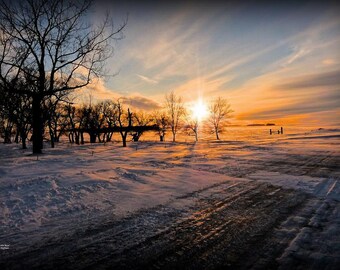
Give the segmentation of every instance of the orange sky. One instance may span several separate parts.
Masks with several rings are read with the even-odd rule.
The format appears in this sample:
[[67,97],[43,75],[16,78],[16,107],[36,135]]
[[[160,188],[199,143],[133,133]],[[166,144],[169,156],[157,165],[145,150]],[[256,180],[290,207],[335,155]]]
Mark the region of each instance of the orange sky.
[[340,32],[339,5],[325,1],[321,3],[306,1],[296,3],[256,5],[231,3],[214,5],[204,2],[179,1],[164,5],[133,2],[122,4],[107,4],[101,8],[114,10],[118,22],[129,12],[128,24],[124,33],[126,37],[117,43],[114,57],[108,63],[108,70],[118,75],[105,81],[101,79],[89,87],[91,93],[98,99],[126,97],[130,106],[152,110],[162,105],[165,94],[174,91],[189,103],[201,97],[207,102],[218,96],[228,98],[234,111],[233,123],[264,123],[268,122],[319,125],[323,124],[340,125],[339,116],[340,92]]

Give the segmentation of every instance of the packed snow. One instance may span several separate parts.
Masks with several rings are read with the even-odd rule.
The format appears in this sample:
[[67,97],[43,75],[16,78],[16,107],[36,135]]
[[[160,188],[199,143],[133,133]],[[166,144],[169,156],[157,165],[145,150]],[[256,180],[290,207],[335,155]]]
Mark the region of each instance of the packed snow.
[[[300,191],[315,197],[314,205],[310,205],[307,211],[317,211],[312,220],[305,222],[303,215],[294,217],[282,224],[280,230],[285,233],[297,227],[297,223],[309,222],[311,226],[319,226],[322,222],[327,224],[327,230],[318,235],[305,226],[280,258],[289,258],[282,263],[283,269],[290,266],[288,262],[293,251],[304,256],[306,238],[315,245],[324,238],[328,246],[338,245],[339,237],[333,237],[336,232],[339,236],[339,214],[340,186],[339,154],[340,129],[293,130],[282,135],[269,135],[267,128],[249,128],[245,130],[230,129],[223,141],[215,141],[202,138],[197,143],[183,138],[176,142],[157,142],[151,135],[140,142],[130,142],[126,148],[121,147],[121,143],[73,145],[66,142],[61,143],[54,149],[46,147],[43,154],[38,156],[30,154],[30,150],[21,150],[18,145],[0,144],[0,245],[9,250],[26,249],[44,239],[52,239],[64,234],[71,234],[77,227],[95,223],[102,217],[120,219],[138,211],[160,205],[219,183],[264,182],[276,186]],[[331,214],[332,220],[325,221],[324,213],[329,205],[336,205]],[[309,251],[308,256],[314,254]]]

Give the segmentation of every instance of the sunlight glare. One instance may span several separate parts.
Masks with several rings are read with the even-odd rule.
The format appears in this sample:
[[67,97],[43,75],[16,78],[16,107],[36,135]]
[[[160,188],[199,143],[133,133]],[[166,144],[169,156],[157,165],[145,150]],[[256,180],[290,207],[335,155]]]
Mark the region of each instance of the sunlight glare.
[[205,118],[208,114],[207,107],[202,100],[198,100],[198,102],[193,105],[192,112],[193,117],[199,121],[200,121]]

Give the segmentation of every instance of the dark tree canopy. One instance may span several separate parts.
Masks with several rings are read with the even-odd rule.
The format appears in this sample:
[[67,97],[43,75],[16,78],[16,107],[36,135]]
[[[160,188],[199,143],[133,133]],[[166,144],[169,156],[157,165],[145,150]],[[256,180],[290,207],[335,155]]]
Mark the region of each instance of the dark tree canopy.
[[[105,62],[112,54],[113,50],[112,41],[123,37],[121,33],[127,22],[115,28],[109,13],[100,21],[93,16],[92,1],[33,0],[13,1],[1,0],[0,5],[0,79],[5,90],[32,96],[33,100],[33,152],[40,153],[42,146],[42,102],[47,97],[51,97],[62,91],[69,91],[83,87],[91,83],[91,79],[102,75]],[[30,87],[23,89],[16,89],[11,82],[15,81],[24,78]]]

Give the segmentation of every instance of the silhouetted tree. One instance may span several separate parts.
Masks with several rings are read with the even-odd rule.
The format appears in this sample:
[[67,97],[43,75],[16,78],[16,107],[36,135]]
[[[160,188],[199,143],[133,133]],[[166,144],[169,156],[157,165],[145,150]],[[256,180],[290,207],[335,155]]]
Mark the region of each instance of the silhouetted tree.
[[198,140],[198,136],[199,120],[196,118],[190,117],[190,118],[186,120],[185,128],[188,134],[188,135],[192,135],[193,132],[195,138],[196,143]]
[[182,118],[185,114],[185,109],[182,100],[182,98],[178,96],[172,91],[171,93],[166,95],[165,98],[165,108],[167,112],[167,114],[169,118],[169,125],[171,129],[173,137],[173,142],[177,141],[176,140],[176,135],[180,127]]
[[209,116],[208,120],[216,136],[216,140],[220,140],[219,134],[223,132],[225,127],[227,123],[227,119],[230,118],[232,111],[231,106],[227,100],[221,97],[219,97],[214,100],[211,103],[209,107],[210,116]]
[[[12,143],[12,135],[15,134],[15,142],[19,144],[19,137],[21,141],[23,150],[26,149],[26,140],[31,127],[31,98],[26,95],[21,95],[17,93],[11,93],[7,91],[4,91],[3,85],[0,82],[0,132],[4,138],[4,143]],[[10,85],[12,89],[22,89],[26,87],[22,80],[18,80],[16,81],[12,81]]]
[[140,137],[141,137],[145,130],[142,129],[144,127],[148,126],[153,120],[151,116],[147,113],[144,111],[138,111],[133,114],[133,118],[132,125],[135,126],[141,127],[141,129],[135,130],[136,131],[131,132],[132,138],[133,136],[133,141],[139,141]]
[[14,125],[14,120],[13,122],[14,116],[14,108],[15,104],[12,101],[14,97],[14,96],[9,95],[9,93],[5,91],[4,92],[4,88],[2,84],[0,84],[0,133],[1,135],[4,139],[4,143],[11,143],[12,141],[11,137],[12,137]]
[[119,128],[119,132],[121,136],[123,145],[123,147],[126,147],[127,145],[126,140],[127,142],[127,136],[132,126],[132,120],[133,114],[131,113],[129,108],[125,111],[121,102],[118,99],[117,106],[117,127]]
[[13,120],[15,124],[16,128],[16,143],[19,143],[18,138],[19,136],[22,144],[22,148],[25,149],[27,148],[26,141],[28,137],[28,135],[31,130],[32,117],[32,113],[31,106],[32,102],[30,97],[25,95],[16,95],[17,97],[15,104],[15,108],[13,112],[14,116]]
[[153,121],[159,128],[157,132],[160,138],[160,141],[164,141],[168,126],[169,126],[169,118],[167,114],[163,111],[154,111],[152,115]]
[[[115,127],[117,122],[118,113],[117,104],[110,100],[105,100],[107,101],[102,102],[102,109],[103,117],[105,121],[104,125],[109,129]],[[111,131],[106,131],[108,132],[104,133],[104,139],[103,137],[104,142],[110,142],[112,138],[113,134],[113,132]]]
[[[66,112],[67,124],[68,124],[66,129],[68,130],[68,136],[70,144],[75,142],[76,132],[77,132],[76,127],[76,107],[72,105],[74,104],[71,102],[70,102],[64,105],[65,114]],[[79,137],[78,135],[78,140],[77,144],[79,144]]]
[[86,105],[82,108],[82,112],[84,119],[84,120],[82,128],[86,130],[89,134],[91,143],[95,143],[98,137],[100,139],[99,129],[102,125],[103,121],[103,118],[100,111],[100,104],[95,104],[97,105],[88,104],[90,105]]
[[47,125],[50,137],[51,147],[54,148],[55,142],[59,142],[61,136],[65,131],[68,125],[68,121],[67,112],[65,107],[62,103],[63,101],[64,95],[67,95],[67,92],[59,92],[57,96],[51,97],[45,100],[43,109],[44,113],[44,121]]
[[75,130],[76,133],[75,134],[76,144],[84,144],[84,134],[83,129],[86,128],[87,114],[87,107],[86,105],[82,105],[82,106],[76,109],[75,120],[75,128],[79,130],[77,131]]
[[103,17],[102,22],[93,20],[90,13],[93,1],[33,0],[12,1],[0,0],[0,80],[8,91],[15,91],[8,86],[10,81],[25,77],[26,83],[33,86],[27,89],[16,90],[17,93],[27,95],[32,98],[33,153],[41,153],[43,146],[43,134],[44,130],[43,115],[43,103],[46,97],[50,97],[61,91],[69,91],[83,87],[91,83],[92,78],[102,74],[105,61],[112,53],[111,39],[122,39],[122,31],[126,23],[116,28],[108,15]]

